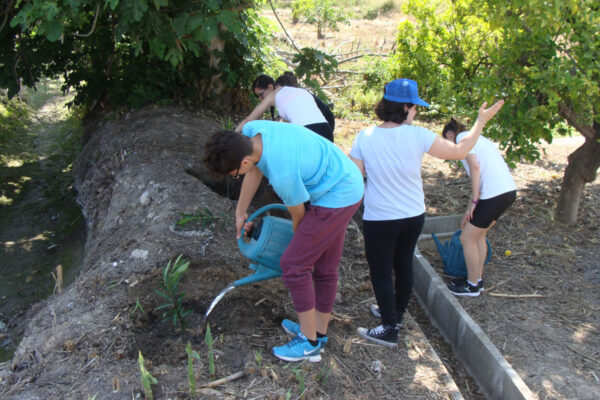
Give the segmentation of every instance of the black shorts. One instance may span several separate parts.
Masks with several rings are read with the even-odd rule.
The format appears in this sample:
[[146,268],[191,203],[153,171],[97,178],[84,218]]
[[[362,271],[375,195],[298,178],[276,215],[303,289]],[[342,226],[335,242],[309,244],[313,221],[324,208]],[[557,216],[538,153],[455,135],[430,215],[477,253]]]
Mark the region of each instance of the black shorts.
[[304,126],[316,133],[332,142],[333,142],[333,133],[331,127],[327,122],[322,122],[324,123],[318,123],[306,125]]
[[470,223],[475,226],[481,228],[486,229],[504,213],[512,204],[516,198],[516,190],[507,192],[489,199],[480,200],[473,213],[473,217]]

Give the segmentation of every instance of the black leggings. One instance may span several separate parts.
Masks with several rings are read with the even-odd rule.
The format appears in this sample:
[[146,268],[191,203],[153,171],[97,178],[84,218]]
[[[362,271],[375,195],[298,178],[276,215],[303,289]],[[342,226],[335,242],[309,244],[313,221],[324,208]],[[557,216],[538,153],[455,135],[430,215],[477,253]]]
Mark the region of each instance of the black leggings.
[[[380,310],[382,324],[394,326],[397,322],[401,322],[412,292],[413,278],[412,264],[415,247],[424,224],[425,214],[419,216],[396,220],[374,221],[364,221],[364,233],[366,256],[369,265],[372,284],[375,296]],[[392,271],[395,271],[395,285],[392,280]]]

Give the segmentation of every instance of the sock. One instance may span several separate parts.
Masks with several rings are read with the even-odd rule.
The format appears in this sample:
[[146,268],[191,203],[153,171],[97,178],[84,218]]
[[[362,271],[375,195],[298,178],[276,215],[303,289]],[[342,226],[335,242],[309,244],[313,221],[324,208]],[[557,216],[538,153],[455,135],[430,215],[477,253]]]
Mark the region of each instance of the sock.
[[484,280],[481,278],[479,278],[477,282],[478,283],[482,282]]
[[319,338],[323,338],[328,336],[325,334],[323,334],[317,331],[316,335],[318,339]]
[[318,341],[317,340],[313,340],[307,339],[310,344],[314,347],[316,347],[318,345]]
[[477,283],[472,283],[471,281],[467,280],[467,283],[472,286],[477,286]]

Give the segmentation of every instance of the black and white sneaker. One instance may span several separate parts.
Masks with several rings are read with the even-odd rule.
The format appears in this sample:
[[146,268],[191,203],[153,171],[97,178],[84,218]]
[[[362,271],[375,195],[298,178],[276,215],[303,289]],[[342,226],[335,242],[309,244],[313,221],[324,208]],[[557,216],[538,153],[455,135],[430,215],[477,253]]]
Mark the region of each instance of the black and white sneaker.
[[460,278],[452,281],[447,284],[448,288],[454,295],[461,296],[478,297],[484,289],[483,285],[483,281],[479,282],[477,285],[473,285],[468,282],[466,278]]
[[375,328],[371,329],[359,327],[357,330],[359,334],[366,339],[385,346],[392,347],[397,347],[398,335],[399,329],[388,325],[380,325]]
[[[381,314],[379,308],[377,304],[371,304],[370,306],[370,310],[373,316],[374,316],[377,318],[381,318]],[[396,323],[396,328],[401,329],[403,324],[401,319],[398,320],[400,321]]]

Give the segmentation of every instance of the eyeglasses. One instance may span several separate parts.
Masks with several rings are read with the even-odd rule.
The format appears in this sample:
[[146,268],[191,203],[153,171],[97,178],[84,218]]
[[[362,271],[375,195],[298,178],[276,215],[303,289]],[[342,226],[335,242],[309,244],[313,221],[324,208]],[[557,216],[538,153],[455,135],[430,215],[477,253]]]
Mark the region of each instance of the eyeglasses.
[[239,178],[239,174],[240,166],[236,171],[235,175],[233,176],[233,180],[238,180]]

